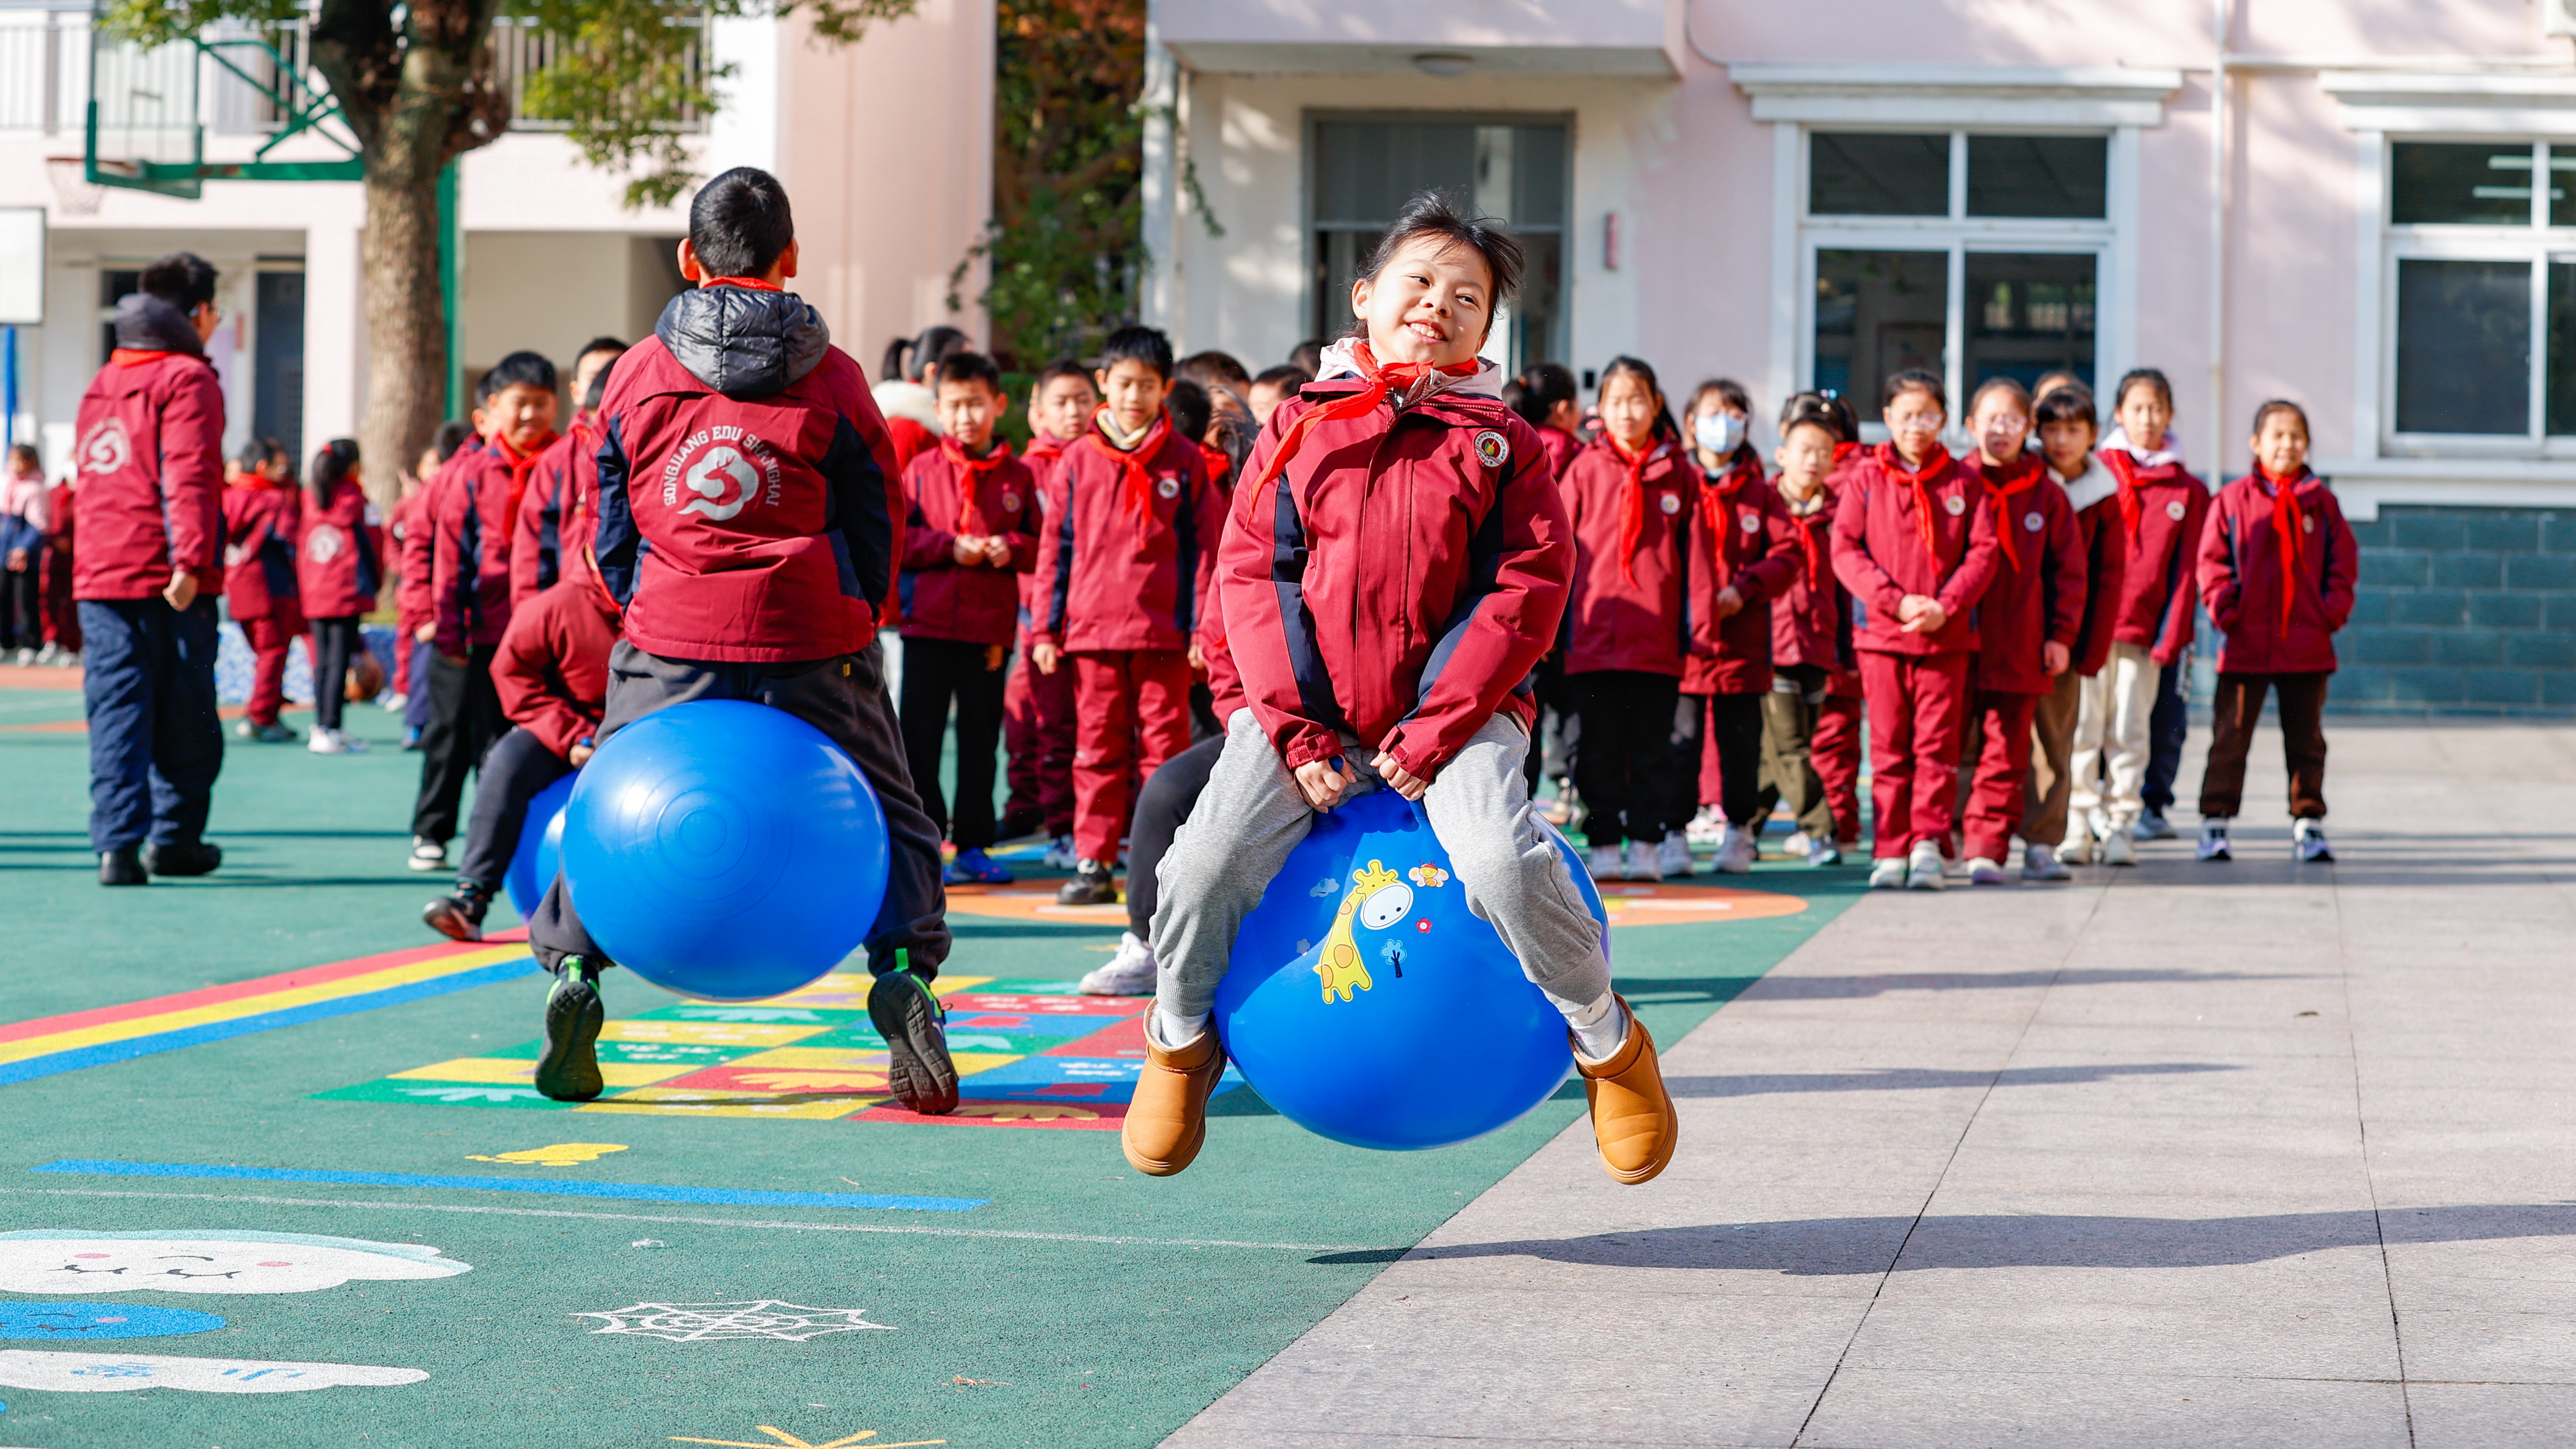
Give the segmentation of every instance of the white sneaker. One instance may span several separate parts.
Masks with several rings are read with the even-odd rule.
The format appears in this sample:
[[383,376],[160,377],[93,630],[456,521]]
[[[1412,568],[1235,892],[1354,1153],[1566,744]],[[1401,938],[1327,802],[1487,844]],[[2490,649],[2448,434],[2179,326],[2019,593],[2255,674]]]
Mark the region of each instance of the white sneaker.
[[1624,874],[1623,852],[1616,846],[1604,845],[1590,848],[1586,860],[1586,869],[1596,883],[1620,880]]
[[1055,837],[1042,857],[1042,864],[1049,868],[1071,870],[1078,866],[1078,856],[1073,837],[1068,834]]
[[1907,860],[1903,857],[1881,857],[1873,860],[1868,882],[1869,889],[1899,889],[1905,887],[1907,874]]
[[1657,882],[1663,878],[1660,860],[1660,845],[1630,840],[1625,847],[1625,873],[1628,881]]
[[2142,813],[2134,828],[2134,837],[2139,840],[2150,841],[2173,839],[2177,833],[2163,812],[2150,810]]
[[2031,881],[2061,881],[2071,879],[2071,873],[2049,846],[2042,844],[2032,844],[2025,848],[2022,872],[2023,879]]
[[2001,864],[1984,858],[1973,858],[1965,862],[1970,883],[1977,886],[2000,886],[2008,883],[2008,878]]
[[407,704],[407,696],[400,692],[388,691],[381,700],[382,706],[386,712],[400,714]]
[[31,646],[18,648],[15,661],[20,667],[31,667],[36,663],[37,650]]
[[2099,859],[2102,864],[2119,867],[2136,865],[2136,851],[2132,835],[2126,826],[2113,829],[2102,838]]
[[1748,874],[1759,854],[1753,836],[1737,827],[1729,827],[1718,848],[1712,867],[1717,873],[1732,874]]
[[408,868],[416,872],[434,872],[447,870],[447,857],[446,848],[443,844],[416,836],[407,862]]
[[1715,805],[1702,805],[1687,826],[1685,832],[1688,844],[1713,846],[1719,842],[1725,833],[1727,825],[1720,807]]
[[350,752],[351,742],[337,731],[317,725],[309,734],[307,742],[309,752],[319,755],[334,755]]
[[1802,830],[1798,830],[1791,833],[1783,842],[1784,852],[1793,857],[1803,858],[1811,854],[1815,846],[1815,839]]
[[1810,848],[1806,855],[1806,862],[1810,867],[1821,868],[1842,864],[1845,851],[1844,847],[1829,839],[1817,838],[1812,840]]
[[2091,864],[2096,853],[2097,843],[2089,829],[2079,822],[2066,839],[2057,847],[2056,856],[2061,865]]
[[38,651],[36,662],[40,667],[58,664],[63,653],[58,643],[48,642]]
[[1692,851],[1691,842],[1681,832],[1666,835],[1659,848],[1659,865],[1661,875],[1666,878],[1687,878],[1697,874],[1697,864]]
[[1151,995],[1155,989],[1158,967],[1152,947],[1131,932],[1123,932],[1120,944],[1110,962],[1082,976],[1077,989],[1080,994],[1100,996],[1130,996]]
[[1944,870],[1945,863],[1938,844],[1928,840],[1918,841],[1905,861],[1906,870],[1905,887],[1911,890],[1940,890],[1945,888]]

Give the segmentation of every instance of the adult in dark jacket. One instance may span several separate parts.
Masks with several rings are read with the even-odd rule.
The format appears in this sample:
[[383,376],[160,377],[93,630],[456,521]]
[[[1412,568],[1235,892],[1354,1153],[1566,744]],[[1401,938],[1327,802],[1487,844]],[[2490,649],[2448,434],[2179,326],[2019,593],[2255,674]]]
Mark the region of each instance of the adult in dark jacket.
[[139,291],[120,300],[114,314],[115,349],[81,400],[76,425],[74,593],[87,646],[84,686],[92,772],[91,838],[103,885],[141,885],[150,875],[200,875],[217,868],[222,851],[202,838],[223,753],[213,682],[223,545],[222,392],[203,345],[217,325],[214,267],[182,251],[155,261],[141,273]]

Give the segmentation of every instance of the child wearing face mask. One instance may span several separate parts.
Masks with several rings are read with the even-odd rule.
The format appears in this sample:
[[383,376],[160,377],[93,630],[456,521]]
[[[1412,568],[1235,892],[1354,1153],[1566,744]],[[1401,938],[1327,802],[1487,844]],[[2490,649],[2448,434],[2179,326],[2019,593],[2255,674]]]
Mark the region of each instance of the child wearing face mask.
[[1763,707],[1773,685],[1773,603],[1792,580],[1797,562],[1795,530],[1746,435],[1751,399],[1740,383],[1714,378],[1695,389],[1686,414],[1700,486],[1688,538],[1690,643],[1675,722],[1675,798],[1663,849],[1664,874],[1689,874],[1692,862],[1685,830],[1693,804],[1712,805],[1721,827],[1712,867],[1720,873],[1748,873],[1757,857],[1761,819],[1768,809],[1761,796]]
[[2213,708],[2213,737],[2200,796],[2203,827],[2197,855],[2205,862],[2232,860],[2231,823],[2240,806],[2246,760],[2267,692],[2276,692],[2288,774],[2294,857],[2303,864],[2334,860],[2320,823],[2327,813],[2322,788],[2327,749],[2320,716],[2336,661],[2331,636],[2346,623],[2354,605],[2357,564],[2356,540],[2331,489],[2306,468],[2309,434],[2306,414],[2296,402],[2276,399],[2263,403],[2254,417],[2254,470],[2222,487],[2199,540],[2197,575],[2201,599],[2223,636]]
[[1869,714],[1875,830],[1870,888],[1942,889],[1945,842],[1952,826],[1959,737],[1970,670],[1980,641],[1973,612],[1995,576],[1998,547],[1980,478],[1950,455],[1938,439],[1947,416],[1944,384],[1934,373],[1910,368],[1891,375],[1882,387],[1882,416],[1891,438],[1865,455],[1849,474],[1835,515],[1835,573],[1867,611],[1856,641]]
[[1816,868],[1836,864],[1858,841],[1857,765],[1859,688],[1853,651],[1851,597],[1834,576],[1831,558],[1835,498],[1828,482],[1844,437],[1842,417],[1823,396],[1811,393],[1792,398],[1780,420],[1779,467],[1773,485],[1793,532],[1793,572],[1772,607],[1773,683],[1763,700],[1763,748],[1757,820],[1785,798],[1798,823],[1789,851]]

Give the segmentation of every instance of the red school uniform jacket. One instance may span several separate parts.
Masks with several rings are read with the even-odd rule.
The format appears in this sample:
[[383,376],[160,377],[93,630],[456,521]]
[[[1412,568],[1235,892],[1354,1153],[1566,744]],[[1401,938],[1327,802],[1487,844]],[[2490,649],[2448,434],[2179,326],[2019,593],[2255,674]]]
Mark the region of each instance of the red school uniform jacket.
[[1966,465],[1979,476],[1997,545],[1995,577],[1977,606],[1978,655],[1972,678],[1976,688],[2001,693],[2037,695],[2049,693],[2055,685],[2045,666],[2044,645],[2053,642],[2073,648],[2087,593],[2082,533],[2065,491],[2037,454],[2026,454],[2001,469],[1986,465],[1980,457]]
[[225,408],[219,381],[187,319],[161,300],[137,292],[118,303],[115,324],[117,347],[85,392],[78,408],[74,462],[81,477],[74,504],[73,592],[78,599],[117,600],[148,598],[163,592],[176,568],[192,570],[203,593],[221,593],[224,551],[222,437]]
[[225,526],[228,609],[235,621],[302,618],[298,587],[297,542],[301,526],[301,492],[291,484],[252,473],[224,489],[223,512]]
[[2072,648],[2071,670],[2082,677],[2096,676],[2108,660],[2116,611],[2124,583],[2127,552],[2117,504],[2117,480],[2097,456],[2087,455],[2085,471],[2072,480],[2061,480],[2079,527],[2086,567],[2083,611]]
[[2354,604],[2357,573],[2357,542],[2332,490],[2304,467],[2285,483],[2258,469],[2225,485],[2220,491],[2200,537],[2197,569],[2200,597],[2224,637],[2217,664],[2222,673],[2330,672],[2338,667],[2331,636],[2346,624]]
[[1829,487],[1821,487],[1802,504],[1781,497],[1781,508],[1790,525],[1794,565],[1789,582],[1774,601],[1771,615],[1774,666],[1804,665],[1822,668],[1832,676],[1827,685],[1830,693],[1858,694],[1852,643],[1852,599],[1834,574],[1832,559],[1835,496]]
[[1070,651],[1177,650],[1188,648],[1199,621],[1213,605],[1216,542],[1224,528],[1226,496],[1207,480],[1198,447],[1173,431],[1167,414],[1157,420],[1132,453],[1122,453],[1096,428],[1067,447],[1049,484],[1036,568],[1045,590],[1031,638]]
[[1561,483],[1572,460],[1586,445],[1576,434],[1550,426],[1539,426],[1536,430],[1544,448],[1551,475]]
[[1564,667],[1569,674],[1620,669],[1680,677],[1692,642],[1686,545],[1699,486],[1698,474],[1678,440],[1656,436],[1632,459],[1606,434],[1572,456],[1558,482],[1572,527],[1575,555],[1572,589],[1566,608]]
[[[1774,660],[1774,612],[1781,595],[1792,586],[1799,564],[1796,527],[1753,450],[1741,448],[1726,472],[1713,477],[1702,472],[1689,547],[1692,647],[1683,672],[1682,691],[1694,694],[1762,693],[1771,689]],[[1743,603],[1736,613],[1720,619],[1716,600],[1731,585]]]
[[2112,641],[2146,646],[2157,663],[2172,664],[2188,650],[2194,631],[2194,557],[2209,502],[2206,484],[2174,462],[2148,469],[2126,450],[2114,448],[2098,453],[2119,484],[2113,503],[2125,548],[2121,589],[2112,620]]
[[1339,753],[1341,732],[1377,745],[1411,774],[1428,779],[1499,712],[1528,727],[1536,714],[1528,676],[1558,635],[1574,566],[1572,524],[1537,432],[1493,396],[1499,370],[1488,364],[1475,392],[1444,393],[1396,413],[1382,399],[1370,411],[1320,422],[1272,478],[1269,458],[1306,413],[1369,388],[1354,376],[1309,385],[1274,411],[1246,467],[1247,483],[1234,494],[1221,552],[1220,579],[1227,642],[1251,710],[1289,769]]
[[[1040,516],[1035,481],[1005,443],[995,442],[985,459],[970,460],[946,438],[916,457],[905,473],[906,520],[903,568],[899,586],[903,633],[910,636],[995,645],[1011,644],[1017,620],[1020,578],[1035,571]],[[959,534],[1000,537],[1011,549],[1009,565],[957,564],[953,547]]]
[[577,551],[583,522],[596,489],[597,454],[601,436],[595,419],[577,417],[569,431],[540,453],[528,475],[515,520],[509,558],[511,604],[514,609],[564,577],[567,549]]
[[[1020,459],[1031,475],[1041,527],[1044,523],[1049,486],[1066,446],[1063,441],[1043,432],[1036,432]],[[1024,634],[1042,613],[1044,597],[1048,591],[1047,580],[1033,569],[1016,575],[1019,603],[1019,623]]]
[[490,674],[503,714],[515,725],[528,731],[559,757],[568,757],[573,746],[596,732],[602,718],[610,681],[609,658],[620,632],[618,606],[586,564],[577,561],[565,578],[514,612],[494,657]]
[[[1979,642],[1973,610],[1993,579],[1998,550],[1979,478],[1937,446],[1921,472],[1908,472],[1891,444],[1883,444],[1856,460],[1841,487],[1834,532],[1835,573],[1866,613],[1854,640],[1856,650],[1921,656],[1977,650]],[[1936,597],[1948,617],[1938,634],[1904,633],[1896,610],[1909,593]]]
[[822,660],[864,650],[892,608],[903,529],[902,479],[886,429],[858,364],[832,345],[820,314],[799,297],[772,289],[716,284],[680,294],[666,306],[652,338],[628,351],[613,372],[602,411],[595,548],[603,579],[625,608],[625,637],[638,648],[665,658],[764,663]]
[[430,490],[427,510],[432,552],[432,615],[440,654],[462,658],[473,648],[497,645],[510,615],[510,553],[521,496],[543,448],[522,455],[497,436],[478,449],[461,450],[451,458]]
[[406,648],[415,637],[418,626],[431,621],[432,534],[427,511],[429,495],[439,475],[435,475],[395,504],[388,531],[394,548],[397,574],[396,607]]
[[312,506],[308,498],[295,551],[299,595],[306,618],[317,619],[355,617],[373,609],[383,581],[383,534],[378,512],[356,480],[345,479],[334,485],[323,506]]

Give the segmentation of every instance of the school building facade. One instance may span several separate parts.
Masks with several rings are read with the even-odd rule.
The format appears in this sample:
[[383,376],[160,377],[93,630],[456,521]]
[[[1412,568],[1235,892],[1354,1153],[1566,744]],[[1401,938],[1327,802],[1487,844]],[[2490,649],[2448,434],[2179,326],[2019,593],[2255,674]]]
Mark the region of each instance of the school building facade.
[[1987,378],[2070,368],[2104,388],[2132,365],[2159,366],[2173,381],[2183,451],[2204,475],[2243,472],[2252,410],[2274,395],[2301,400],[2314,420],[2316,469],[2331,478],[2363,541],[2361,604],[2341,647],[2340,707],[2565,712],[2576,703],[2576,47],[2571,0],[2471,0],[2389,7],[2344,0],[2205,0],[2005,8],[1962,0],[1461,0],[1403,7],[1344,0],[1151,0],[1146,307],[1186,348],[1225,347],[1257,368],[1344,326],[1354,263],[1408,193],[1438,185],[1513,223],[1533,251],[1529,286],[1488,350],[1512,365],[1558,358],[1586,379],[1622,352],[1647,358],[1674,389],[1711,375],[1741,379],[1766,413],[1801,387],[1844,388],[1873,416],[1879,378],[1912,365],[1944,372],[1956,400]]

